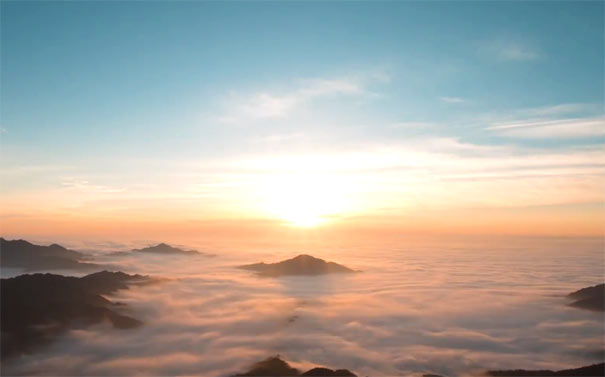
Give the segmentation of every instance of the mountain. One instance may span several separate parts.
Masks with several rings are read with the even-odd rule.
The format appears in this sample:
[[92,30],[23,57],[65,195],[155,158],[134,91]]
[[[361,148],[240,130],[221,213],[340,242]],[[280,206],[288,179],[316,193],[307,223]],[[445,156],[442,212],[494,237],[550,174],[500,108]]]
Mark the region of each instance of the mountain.
[[327,262],[322,259],[316,258],[309,255],[299,255],[297,257],[276,263],[267,264],[263,262],[259,263],[240,266],[238,268],[255,271],[260,275],[275,277],[285,275],[318,275],[336,273],[353,273],[354,271],[342,265],[332,262]]
[[131,251],[138,252],[147,253],[170,254],[182,254],[187,255],[200,254],[197,250],[184,250],[179,248],[173,247],[169,245],[164,243],[159,243],[161,244],[140,249],[134,249]]
[[281,359],[279,355],[266,359],[253,365],[249,371],[242,374],[237,374],[234,376],[261,376],[265,377],[280,376],[327,376],[349,376],[356,377],[356,375],[345,369],[334,370],[321,367],[315,367],[301,374],[298,369],[292,367],[286,362]]
[[569,294],[568,297],[575,300],[569,305],[579,308],[595,311],[605,311],[605,284],[600,284],[593,286],[589,287],[578,290]]
[[295,368],[290,367],[288,363],[282,360],[279,355],[272,357],[270,357],[253,365],[249,371],[242,374],[237,374],[234,376],[298,376],[300,375],[299,371]]
[[115,328],[126,329],[139,326],[142,322],[119,313],[115,309],[121,305],[112,303],[101,295],[128,288],[132,284],[150,281],[149,277],[138,275],[130,275],[120,272],[103,271],[79,278],[52,274],[29,274],[7,279],[1,279],[0,289],[1,311],[0,323],[1,333],[1,357],[3,358],[31,352],[35,348],[47,343],[67,329],[107,321],[111,323]]
[[357,376],[348,370],[342,369],[334,370],[326,368],[320,367],[315,367],[308,371],[301,374],[301,376],[318,376],[316,377],[323,376],[344,377],[351,376],[355,377]]
[[61,245],[55,244],[47,246],[36,245],[24,240],[6,240],[0,237],[0,264],[4,267],[11,267],[22,268],[28,270],[55,270],[59,269],[82,270],[101,270],[104,266],[91,263],[81,262],[91,258],[79,252],[67,249]]
[[130,253],[145,253],[152,254],[175,255],[196,255],[213,256],[215,255],[202,253],[196,250],[186,250],[179,248],[171,246],[165,243],[160,243],[160,244],[139,249],[134,249],[129,252],[124,251],[111,253],[110,255],[115,256],[124,256],[133,255]]
[[601,363],[578,368],[555,371],[547,370],[521,370],[523,369],[513,370],[489,371],[488,370],[487,375],[492,376],[505,377],[520,376],[555,376],[559,377],[576,376],[605,376],[605,363]]

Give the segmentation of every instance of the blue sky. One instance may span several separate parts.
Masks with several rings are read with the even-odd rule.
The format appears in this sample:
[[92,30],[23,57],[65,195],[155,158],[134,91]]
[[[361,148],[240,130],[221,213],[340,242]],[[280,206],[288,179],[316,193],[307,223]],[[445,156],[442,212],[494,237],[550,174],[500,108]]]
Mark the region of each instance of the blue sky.
[[[555,155],[576,161],[570,166],[562,160],[552,166],[571,168],[591,166],[594,170],[584,201],[594,202],[603,170],[599,156],[605,137],[603,122],[604,80],[604,2],[109,2],[2,2],[2,135],[4,193],[41,193],[71,186],[113,187],[132,192],[141,181],[155,187],[170,178],[189,187],[200,182],[185,178],[192,170],[186,166],[235,165],[241,170],[253,158],[281,160],[294,156],[339,156],[362,150],[374,157],[387,150],[399,149],[448,154],[460,159],[470,155],[502,160]],[[380,159],[371,169],[386,169],[389,164]],[[568,203],[570,198],[552,198],[550,204]],[[144,174],[154,170],[156,179]]]

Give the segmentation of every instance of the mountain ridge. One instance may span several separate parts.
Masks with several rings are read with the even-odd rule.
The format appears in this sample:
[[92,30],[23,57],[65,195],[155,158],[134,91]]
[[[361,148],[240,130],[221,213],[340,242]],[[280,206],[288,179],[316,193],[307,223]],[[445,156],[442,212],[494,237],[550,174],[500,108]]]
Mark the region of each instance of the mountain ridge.
[[93,259],[91,257],[80,252],[68,249],[56,243],[47,246],[41,245],[37,245],[22,239],[16,240],[7,240],[0,237],[0,264],[4,267],[9,267],[22,268],[28,271],[53,270],[60,270],[64,269],[71,270],[100,270],[104,268],[111,268],[111,266],[85,262]]
[[37,347],[48,343],[67,329],[108,321],[114,328],[127,329],[140,326],[143,322],[115,311],[117,305],[102,296],[128,287],[133,284],[151,281],[148,276],[126,274],[122,272],[102,271],[79,278],[48,273],[26,274],[11,278],[1,280],[0,289],[1,311],[0,322],[2,331],[1,344],[1,358],[29,353]]
[[315,367],[307,371],[302,373],[297,369],[290,366],[286,361],[282,360],[280,355],[275,355],[252,365],[248,371],[241,374],[236,374],[231,377],[270,377],[303,376],[319,377],[323,376],[327,377],[331,376],[336,377],[356,377],[356,375],[348,370],[342,369],[333,370],[325,367]]
[[587,287],[571,293],[567,296],[571,299],[575,300],[568,305],[582,309],[594,311],[605,311],[605,284],[598,284],[593,286]]
[[582,367],[555,371],[549,370],[525,370],[521,369],[511,370],[491,370],[487,372],[487,376],[500,377],[516,377],[531,376],[538,377],[554,376],[559,377],[582,376],[586,377],[605,376],[605,363],[601,363]]

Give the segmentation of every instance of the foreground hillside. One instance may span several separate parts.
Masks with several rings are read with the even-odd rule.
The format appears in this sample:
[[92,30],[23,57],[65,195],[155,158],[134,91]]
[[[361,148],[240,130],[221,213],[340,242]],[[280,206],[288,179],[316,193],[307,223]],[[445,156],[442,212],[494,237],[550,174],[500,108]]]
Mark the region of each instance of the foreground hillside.
[[102,296],[120,289],[126,289],[132,284],[149,281],[149,277],[138,275],[130,275],[120,272],[103,271],[79,278],[50,274],[23,275],[8,279],[2,279],[0,284],[1,296],[1,326],[2,330],[1,347],[1,358],[30,352],[36,347],[47,343],[68,328],[88,325],[107,321],[117,328],[125,329],[139,326],[142,322],[120,313],[120,306],[111,302]]

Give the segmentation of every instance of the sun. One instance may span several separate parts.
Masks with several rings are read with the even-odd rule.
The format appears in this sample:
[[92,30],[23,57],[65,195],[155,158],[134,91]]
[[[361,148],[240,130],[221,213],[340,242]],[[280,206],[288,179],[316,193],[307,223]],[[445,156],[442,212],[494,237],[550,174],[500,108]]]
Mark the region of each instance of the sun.
[[309,174],[280,174],[264,181],[261,186],[264,210],[272,216],[280,219],[295,227],[315,227],[328,221],[335,216],[341,214],[347,207],[345,183],[322,174],[317,175]]
[[301,227],[313,227],[318,225],[325,221],[321,214],[319,210],[311,208],[285,208],[281,211],[280,218],[294,226]]

